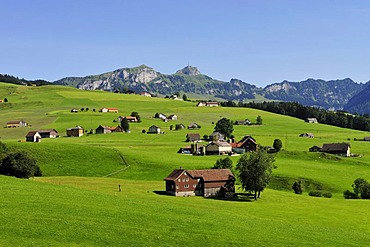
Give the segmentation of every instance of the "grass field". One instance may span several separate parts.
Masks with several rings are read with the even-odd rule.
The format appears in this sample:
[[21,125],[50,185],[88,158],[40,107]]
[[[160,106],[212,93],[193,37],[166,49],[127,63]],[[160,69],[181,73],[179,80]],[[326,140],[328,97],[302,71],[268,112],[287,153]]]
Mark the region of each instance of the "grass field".
[[[247,108],[195,108],[195,103],[94,91],[83,91],[72,88],[59,86],[27,87],[0,83],[0,98],[6,97],[10,102],[0,105],[0,126],[6,126],[6,122],[12,120],[25,120],[33,127],[12,129],[0,128],[0,141],[6,143],[10,149],[23,149],[35,158],[43,171],[44,177],[26,180],[0,176],[0,208],[0,224],[2,228],[1,246],[66,246],[100,246],[104,245],[123,246],[198,246],[253,245],[272,246],[300,245],[335,246],[352,245],[363,246],[369,244],[370,222],[366,217],[370,202],[358,200],[343,200],[343,190],[350,189],[352,183],[358,176],[370,180],[370,143],[352,140],[369,136],[368,132],[357,131],[320,124],[309,124],[298,119]],[[219,156],[193,156],[176,154],[179,148],[188,144],[184,142],[187,133],[210,134],[219,118],[225,117],[235,120],[249,119],[254,122],[259,114],[263,120],[263,126],[234,126],[234,135],[238,141],[245,135],[252,135],[260,145],[272,145],[274,138],[282,139],[284,150],[275,157],[274,179],[259,201],[227,201],[199,198],[178,198],[162,195],[164,188],[163,178],[180,165],[186,169],[211,168]],[[131,133],[94,134],[76,138],[63,137],[67,128],[79,125],[88,130],[97,128],[100,124],[111,126],[118,125],[112,121],[120,115],[128,115],[134,111],[139,112],[143,123],[130,123]],[[350,142],[352,151],[361,157],[341,158],[308,152],[309,147],[332,142]],[[24,138],[29,130],[55,128],[62,137],[55,139],[44,139],[39,143],[26,143]],[[187,125],[193,122],[199,123],[203,127],[198,131],[170,130],[170,126],[180,123]],[[334,194],[332,199],[308,197],[308,191],[317,187]],[[302,196],[295,195],[290,188],[295,179],[304,179],[306,187]],[[156,112],[178,115],[179,119],[165,123],[153,117]],[[153,124],[160,126],[165,133],[161,135],[150,135],[141,133]],[[101,113],[97,111],[103,107],[119,107],[120,113]],[[314,132],[315,138],[300,138],[299,133]],[[70,108],[88,108],[89,111],[71,113]],[[118,194],[118,184],[123,184],[123,191]],[[236,164],[238,157],[233,155],[232,159]]]

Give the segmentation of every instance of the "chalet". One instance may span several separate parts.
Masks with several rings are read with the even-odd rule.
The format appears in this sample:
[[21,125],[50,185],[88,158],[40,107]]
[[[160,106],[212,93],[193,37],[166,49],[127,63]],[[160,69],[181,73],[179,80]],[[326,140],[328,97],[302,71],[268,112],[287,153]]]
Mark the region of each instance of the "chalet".
[[153,125],[152,125],[147,132],[149,134],[160,134],[162,133],[160,127]]
[[102,108],[98,111],[100,112],[107,113],[107,112],[114,113],[118,113],[118,108]]
[[71,108],[71,113],[77,113],[78,111],[78,109],[74,108],[72,110]]
[[117,119],[118,122],[122,122],[122,121],[125,117],[128,121],[129,122],[138,122],[138,119],[134,116],[130,116],[122,117],[124,116],[119,116]]
[[217,102],[210,102],[200,101],[202,102],[198,102],[197,105],[199,107],[205,106],[208,107],[218,107],[219,105],[219,103]]
[[123,128],[121,126],[111,127],[99,125],[97,129],[96,127],[95,133],[98,134],[103,134],[115,132],[123,132]]
[[239,120],[235,121],[235,125],[250,125],[251,123],[251,121],[247,119],[245,120]]
[[313,146],[309,148],[309,152],[320,152],[321,151],[321,147],[317,146]]
[[176,125],[175,129],[178,130],[185,129],[186,128],[184,124],[180,123],[181,124],[176,124]]
[[306,117],[305,122],[310,123],[318,123],[317,119],[315,118],[307,118]]
[[178,119],[177,115],[173,114],[168,116],[168,120],[177,120]]
[[303,133],[299,135],[300,137],[313,138],[314,138],[314,134],[312,133]]
[[48,129],[44,130],[38,130],[36,131],[40,134],[41,138],[55,138],[59,137],[59,136],[58,132],[54,129]]
[[159,118],[164,121],[167,121],[167,116],[165,114],[161,113],[159,113],[158,118]]
[[364,137],[364,139],[362,140],[370,142],[370,137]]
[[223,141],[225,140],[225,136],[222,133],[218,132],[214,132],[209,135],[209,140],[212,141]]
[[75,126],[77,127],[69,128],[66,130],[66,135],[69,137],[78,137],[83,136],[84,132],[84,129],[80,126]]
[[193,123],[189,125],[186,127],[189,129],[200,129],[200,127],[197,123]]
[[218,169],[196,170],[187,170],[180,168],[172,171],[164,180],[165,182],[166,192],[171,195],[178,196],[193,196],[216,197],[216,196],[229,198],[234,196],[235,190],[234,184],[235,182],[235,177],[232,172],[228,169]]
[[200,139],[200,134],[196,133],[192,134],[193,133],[190,133],[186,135],[186,142],[198,142],[202,141]]
[[29,131],[27,135],[26,136],[26,142],[40,142],[41,140],[41,135],[37,132],[39,131]]
[[143,96],[148,97],[152,97],[152,95],[150,93],[146,92],[141,92],[140,95]]
[[231,154],[232,152],[232,147],[230,143],[222,141],[211,141],[206,147],[206,154],[209,155],[215,154],[218,155],[227,154]]
[[243,149],[247,152],[252,152],[257,150],[258,146],[255,139],[251,136],[249,135],[245,135],[240,141],[236,143],[232,143],[231,146],[232,144],[233,149]]
[[20,120],[13,120],[8,122],[7,123],[7,128],[11,128],[26,127],[27,125],[28,124],[24,121]]
[[349,157],[350,155],[350,144],[348,143],[332,143],[330,144],[323,144],[322,149],[321,147],[321,152],[333,154],[341,156]]

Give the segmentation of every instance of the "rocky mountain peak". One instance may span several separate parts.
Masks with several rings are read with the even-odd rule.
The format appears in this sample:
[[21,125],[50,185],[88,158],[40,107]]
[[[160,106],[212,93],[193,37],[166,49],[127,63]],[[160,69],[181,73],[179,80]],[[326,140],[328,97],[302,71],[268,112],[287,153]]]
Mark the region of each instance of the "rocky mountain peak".
[[187,66],[182,69],[177,71],[176,74],[194,75],[199,75],[201,74],[199,70],[195,67],[189,65]]

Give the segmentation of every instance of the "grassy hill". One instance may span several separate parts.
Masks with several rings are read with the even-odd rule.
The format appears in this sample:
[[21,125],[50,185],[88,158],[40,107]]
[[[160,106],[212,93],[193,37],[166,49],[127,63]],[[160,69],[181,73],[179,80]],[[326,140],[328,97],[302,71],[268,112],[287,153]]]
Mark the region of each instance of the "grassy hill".
[[[19,119],[30,123],[32,127],[14,129],[0,128],[0,140],[13,149],[23,149],[30,153],[37,161],[46,177],[24,180],[0,176],[0,197],[2,198],[0,223],[4,228],[0,245],[5,246],[42,245],[124,245],[128,246],[177,245],[255,245],[366,245],[370,227],[370,221],[365,218],[369,202],[357,200],[344,200],[342,194],[356,178],[363,177],[370,180],[370,143],[350,141],[352,151],[361,157],[343,158],[307,152],[310,146],[333,142],[344,142],[369,135],[368,133],[318,124],[309,124],[298,119],[247,108],[195,108],[195,103],[95,91],[84,91],[61,86],[27,87],[0,83],[0,98],[8,98],[9,102],[0,104],[0,126],[6,126],[7,121]],[[272,145],[274,138],[283,140],[283,151],[276,156],[274,180],[258,202],[235,202],[198,198],[177,198],[156,193],[164,190],[163,179],[175,168],[182,166],[187,169],[212,167],[219,156],[193,156],[176,154],[179,148],[188,144],[184,142],[187,133],[210,134],[219,118],[225,117],[235,120],[249,119],[253,121],[260,115],[263,120],[263,126],[234,126],[234,134],[237,140],[246,135],[252,135],[260,145]],[[120,115],[128,115],[134,111],[139,112],[143,123],[130,123],[131,133],[87,134],[79,138],[65,138],[65,129],[79,125],[88,131],[101,125],[116,126],[114,120]],[[29,130],[55,128],[62,137],[55,139],[44,139],[39,143],[25,143],[24,138]],[[170,130],[170,126],[180,123],[187,125],[195,121],[203,127],[199,131]],[[307,196],[309,190],[319,188],[333,193],[333,199],[315,198]],[[290,188],[295,179],[303,179],[306,187],[302,196],[295,195]],[[156,112],[178,115],[179,119],[165,123],[153,117]],[[153,124],[160,126],[165,133],[161,135],[150,135],[141,133]],[[101,113],[97,111],[103,107],[119,107],[119,113]],[[87,112],[70,113],[71,108],[90,108]],[[298,137],[305,132],[315,133],[313,139]],[[123,184],[123,192],[117,193],[118,184]],[[231,157],[235,164],[239,157]]]

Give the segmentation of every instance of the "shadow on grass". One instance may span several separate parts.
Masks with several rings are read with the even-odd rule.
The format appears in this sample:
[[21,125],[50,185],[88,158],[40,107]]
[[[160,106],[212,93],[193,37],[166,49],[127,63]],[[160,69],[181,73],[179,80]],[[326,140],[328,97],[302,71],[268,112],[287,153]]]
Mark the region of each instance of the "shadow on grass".
[[234,197],[230,198],[218,197],[205,197],[205,199],[221,200],[224,201],[241,202],[253,202],[254,200],[254,195],[249,193],[235,193]]
[[165,191],[154,191],[152,192],[158,195],[167,196],[174,196],[169,194]]

